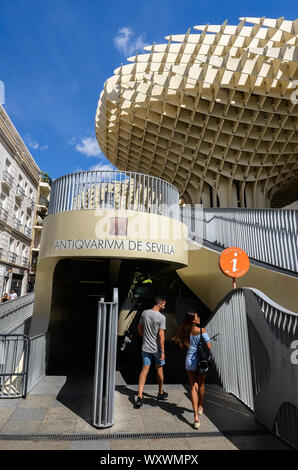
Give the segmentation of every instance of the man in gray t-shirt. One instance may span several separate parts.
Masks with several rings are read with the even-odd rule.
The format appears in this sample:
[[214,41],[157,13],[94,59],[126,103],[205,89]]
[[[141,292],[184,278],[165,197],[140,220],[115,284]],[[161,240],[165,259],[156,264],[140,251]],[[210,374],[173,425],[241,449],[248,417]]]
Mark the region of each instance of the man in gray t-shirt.
[[135,408],[140,408],[143,404],[143,391],[146,380],[152,362],[154,359],[157,375],[157,380],[159,387],[158,400],[165,400],[169,394],[163,391],[163,366],[165,363],[165,348],[164,350],[165,338],[166,320],[164,315],[161,313],[165,308],[166,302],[164,297],[156,297],[154,308],[143,311],[138,327],[138,331],[143,338],[142,351],[143,367],[139,379],[139,384],[138,397],[135,403]]

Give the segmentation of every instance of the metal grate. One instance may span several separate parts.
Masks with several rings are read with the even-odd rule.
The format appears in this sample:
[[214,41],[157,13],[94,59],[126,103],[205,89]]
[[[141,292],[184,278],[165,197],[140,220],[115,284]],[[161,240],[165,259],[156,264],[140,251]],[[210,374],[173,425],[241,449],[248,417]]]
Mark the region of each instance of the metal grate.
[[265,430],[253,430],[249,431],[233,430],[228,430],[226,431],[207,431],[177,432],[162,433],[160,432],[138,433],[122,433],[78,434],[0,434],[0,440],[14,440],[63,441],[113,440],[130,440],[153,439],[166,439],[189,438],[212,438],[216,437],[243,436],[251,436],[268,435],[272,434]]
[[192,432],[164,433],[115,433],[107,434],[109,433],[101,434],[28,434],[16,435],[10,434],[4,435],[0,435],[0,440],[58,440],[67,441],[90,440],[126,440],[149,439],[166,439],[201,437],[223,437],[222,433],[218,431],[210,432],[203,432],[196,431]]

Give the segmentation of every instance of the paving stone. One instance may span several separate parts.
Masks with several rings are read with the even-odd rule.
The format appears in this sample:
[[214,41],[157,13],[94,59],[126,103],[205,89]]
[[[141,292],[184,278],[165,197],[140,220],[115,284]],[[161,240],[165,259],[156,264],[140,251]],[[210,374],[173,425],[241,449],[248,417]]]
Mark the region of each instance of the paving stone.
[[84,440],[82,441],[72,441],[69,450],[110,450],[110,441],[106,440],[94,440],[86,441],[88,440]]
[[23,399],[6,399],[1,398],[0,401],[0,409],[2,410],[4,408],[16,408],[19,404],[21,400],[23,401]]
[[75,431],[76,425],[76,421],[70,420],[68,420],[64,419],[66,420],[61,420],[51,421],[45,420],[40,424],[39,431],[40,434],[73,434]]
[[187,440],[187,444],[189,449],[192,450],[237,450],[237,447],[233,445],[230,441],[222,437],[207,437],[209,438],[203,437],[201,437],[196,438],[191,438]]
[[112,428],[107,428],[101,429],[95,428],[89,421],[89,423],[79,418],[76,424],[75,431],[77,433],[89,433],[93,434],[102,433],[102,434],[109,433]]
[[18,408],[14,407],[8,407],[4,408],[1,408],[0,413],[0,420],[2,420],[7,421],[10,417],[16,410]]
[[180,438],[176,438],[172,439],[151,439],[149,443],[150,449],[153,450],[189,450],[186,439]]
[[35,434],[39,431],[40,422],[39,420],[33,421],[35,420],[29,421],[30,420],[25,421],[19,420],[8,420],[1,430],[1,434]]
[[150,450],[150,440],[146,439],[139,439],[137,440],[111,440],[110,443],[110,450]]
[[45,415],[45,419],[49,420],[64,419],[73,420],[77,420],[79,416],[73,411],[67,408],[63,407],[50,407],[52,408],[48,408]]
[[40,407],[42,408],[51,406],[52,403],[55,397],[52,395],[32,395],[28,394],[26,399],[22,400],[24,401],[19,402],[19,407],[24,408],[29,408]]
[[67,376],[47,376],[40,382],[38,383],[30,393],[32,395],[47,395],[51,394],[52,395],[57,396],[58,394],[64,386],[67,380]]
[[32,407],[28,408],[29,407],[19,407],[11,414],[10,419],[10,421],[42,421],[47,411],[47,408],[36,407],[36,408]]
[[[156,400],[156,385],[146,386],[144,394],[145,404],[141,409],[134,409],[132,401],[136,395],[137,386],[118,387],[115,396],[115,423],[111,428],[97,429],[91,425],[92,398],[90,394],[79,394],[79,380],[77,386],[77,393],[69,393],[69,385],[64,387],[63,377],[55,377],[38,385],[40,393],[29,394],[26,400],[20,399],[0,400],[0,426],[1,434],[26,434],[30,433],[57,434],[89,433],[94,434],[160,432],[198,432],[192,428],[193,418],[192,406],[185,387],[181,386],[165,387],[169,394],[168,401],[161,402]],[[204,414],[200,417],[201,425],[199,432],[226,431],[225,436],[154,440],[153,447],[167,450],[180,448],[184,449],[186,442],[188,449],[273,449],[288,449],[289,447],[280,440],[272,436],[259,424],[255,420],[253,414],[233,396],[222,391],[221,388],[207,385],[204,403]],[[76,448],[75,442],[56,441],[23,443],[14,441],[10,444],[24,448],[40,448],[44,449],[61,448]],[[110,439],[111,449],[129,449],[133,448],[146,449],[151,448],[151,440],[116,440]],[[78,441],[77,448],[86,445],[90,449],[100,441]],[[63,395],[60,390],[57,397],[53,392],[53,388],[59,389],[58,385],[63,387]],[[3,448],[3,440],[0,447]]]
[[68,450],[71,443],[68,441],[0,441],[0,450]]
[[141,417],[138,417],[138,419],[136,419],[128,417],[127,419],[117,420],[116,418],[114,424],[111,429],[111,433],[112,432],[135,433],[138,432],[142,433],[146,431],[146,429],[143,421]]

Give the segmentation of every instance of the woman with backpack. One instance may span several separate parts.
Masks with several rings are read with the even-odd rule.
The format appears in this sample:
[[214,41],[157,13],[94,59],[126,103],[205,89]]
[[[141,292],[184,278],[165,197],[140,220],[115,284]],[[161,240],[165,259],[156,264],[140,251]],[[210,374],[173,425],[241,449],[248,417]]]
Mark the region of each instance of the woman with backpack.
[[205,383],[206,373],[208,369],[208,363],[204,364],[202,368],[198,351],[204,342],[210,353],[211,347],[210,339],[205,329],[200,327],[200,318],[196,311],[189,311],[186,315],[184,320],[179,329],[177,335],[172,339],[177,343],[180,348],[187,348],[185,367],[189,378],[191,389],[191,398],[194,414],[194,428],[198,429],[200,425],[199,415],[202,415],[203,411],[203,401],[205,390]]

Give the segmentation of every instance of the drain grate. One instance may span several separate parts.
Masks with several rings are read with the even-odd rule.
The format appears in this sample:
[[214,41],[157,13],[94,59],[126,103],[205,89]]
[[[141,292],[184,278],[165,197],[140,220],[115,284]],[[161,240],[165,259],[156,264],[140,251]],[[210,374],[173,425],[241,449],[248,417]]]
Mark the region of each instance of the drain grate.
[[144,433],[127,433],[83,434],[4,434],[0,435],[0,440],[33,441],[37,440],[40,441],[72,441],[105,440],[127,440],[150,439],[164,439],[187,438],[198,438],[223,437],[223,435],[220,431],[202,432],[190,432],[162,433],[158,432]]

